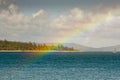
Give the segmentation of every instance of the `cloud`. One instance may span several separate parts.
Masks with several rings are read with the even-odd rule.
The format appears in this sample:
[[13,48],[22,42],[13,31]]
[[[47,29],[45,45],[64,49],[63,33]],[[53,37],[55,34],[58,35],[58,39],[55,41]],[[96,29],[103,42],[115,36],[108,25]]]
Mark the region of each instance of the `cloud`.
[[39,18],[40,19],[44,17],[45,18],[46,18],[48,14],[47,15],[47,11],[46,13],[43,9],[41,10],[40,10],[37,12],[33,14],[33,18]]
[[14,5],[14,0],[9,0],[7,3],[7,0],[0,0],[0,6],[2,6],[0,9],[0,38],[4,39],[5,38],[11,40],[31,41],[44,42],[62,42],[68,39],[72,36],[76,36],[75,37],[67,41],[70,42],[78,43],[80,44],[92,46],[98,46],[96,47],[102,46],[106,46],[110,44],[111,43],[111,45],[118,44],[119,42],[120,36],[119,38],[120,26],[119,28],[120,22],[119,24],[120,18],[120,12],[118,7],[112,8],[114,7],[104,7],[104,9],[102,9],[98,8],[89,10],[85,10],[78,8],[74,8],[64,12],[64,14],[61,14],[53,19],[50,16],[45,10],[41,9],[35,13],[34,13],[30,16],[25,15],[24,13],[20,11],[19,7],[15,4]]
[[[49,24],[48,23],[47,17],[48,19],[47,13],[43,10],[41,10],[35,13],[33,13],[33,16],[28,16],[23,13],[20,11],[18,6],[14,4],[13,3],[9,3],[9,6],[8,3],[6,3],[7,6],[6,9],[4,9],[0,10],[0,38],[4,39],[5,38],[11,40],[18,40],[29,41],[27,40],[32,41],[35,41],[33,40],[39,37],[45,36],[44,32],[42,31],[45,31],[45,27]],[[0,5],[3,5],[3,1],[2,4]],[[12,0],[10,1],[12,2]],[[26,38],[27,37],[29,38]],[[30,37],[30,40],[29,39]]]
[[[120,17],[120,11],[118,7],[115,8],[103,9],[104,10],[100,9],[100,12],[94,10],[88,11],[82,10],[78,8],[75,8],[66,13],[67,14],[61,15],[57,18],[53,20],[52,24],[53,26],[55,25],[56,29],[57,27],[59,31],[62,30],[62,32],[66,32],[62,35],[64,35],[68,36],[74,34],[78,36],[74,37],[76,39],[73,39],[69,40],[77,43],[79,42],[80,44],[92,46],[99,46],[97,47],[105,46],[109,45],[120,44],[120,40],[119,42],[120,36],[119,38],[120,29],[119,25],[120,25],[119,21]],[[70,35],[66,35],[67,32]]]
[[7,10],[10,5],[15,3],[15,1],[13,0],[0,0],[0,10],[2,11],[3,10]]

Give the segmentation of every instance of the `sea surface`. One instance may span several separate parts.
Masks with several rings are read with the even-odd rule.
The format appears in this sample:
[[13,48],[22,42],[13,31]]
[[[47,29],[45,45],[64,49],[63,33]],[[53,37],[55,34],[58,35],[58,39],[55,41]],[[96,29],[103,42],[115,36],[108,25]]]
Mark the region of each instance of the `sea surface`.
[[31,53],[13,52],[0,52],[0,80],[120,80],[120,53],[104,52],[83,52],[79,53],[69,52],[52,52],[41,54],[35,53]]

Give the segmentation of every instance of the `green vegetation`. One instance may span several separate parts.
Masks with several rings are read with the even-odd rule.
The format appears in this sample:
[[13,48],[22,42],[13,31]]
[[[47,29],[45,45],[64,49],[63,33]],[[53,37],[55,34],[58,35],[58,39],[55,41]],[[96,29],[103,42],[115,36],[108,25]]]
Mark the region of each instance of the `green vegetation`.
[[36,50],[40,51],[41,49],[41,51],[46,50],[50,50],[63,51],[75,51],[74,48],[72,48],[64,47],[63,45],[59,44],[56,45],[52,44],[40,44],[29,42],[22,42],[10,41],[4,40],[0,40],[0,50],[22,50],[22,51],[26,50],[30,50],[30,51],[34,50],[38,51]]

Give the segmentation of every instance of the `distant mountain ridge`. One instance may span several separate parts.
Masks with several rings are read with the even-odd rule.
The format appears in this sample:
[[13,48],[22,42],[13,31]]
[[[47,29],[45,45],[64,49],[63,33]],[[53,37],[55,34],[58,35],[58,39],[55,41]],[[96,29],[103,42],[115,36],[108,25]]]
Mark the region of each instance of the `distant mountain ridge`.
[[89,47],[77,44],[71,43],[66,43],[62,45],[72,47],[75,49],[79,50],[80,51],[84,51],[82,52],[87,51],[103,51],[101,52],[107,51],[111,51],[109,52],[116,50],[116,51],[120,51],[120,45],[112,46],[105,47],[97,48]]
[[115,51],[120,51],[120,45],[116,45],[116,46],[104,47],[96,49],[98,51],[112,51],[117,50]]

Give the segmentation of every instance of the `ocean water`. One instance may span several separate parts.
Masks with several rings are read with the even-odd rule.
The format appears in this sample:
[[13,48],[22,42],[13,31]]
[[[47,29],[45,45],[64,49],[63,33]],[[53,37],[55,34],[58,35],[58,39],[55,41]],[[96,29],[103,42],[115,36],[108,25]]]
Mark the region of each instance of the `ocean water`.
[[32,53],[8,52],[1,52],[0,55],[0,80],[120,80],[120,53],[105,52],[99,53],[101,52],[90,52],[78,53],[74,53],[64,52],[66,53],[60,52],[55,52],[47,54],[42,55],[40,54]]

